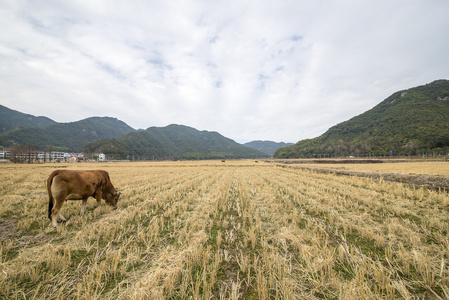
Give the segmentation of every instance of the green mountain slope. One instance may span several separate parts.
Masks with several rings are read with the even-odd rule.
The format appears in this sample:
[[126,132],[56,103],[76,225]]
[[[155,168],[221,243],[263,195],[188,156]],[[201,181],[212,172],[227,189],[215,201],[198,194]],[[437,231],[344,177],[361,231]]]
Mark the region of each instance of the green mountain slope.
[[56,123],[56,122],[46,117],[41,116],[37,117],[32,115],[22,113],[8,108],[4,106],[0,105],[0,134],[21,127],[25,128],[36,127],[45,127]]
[[125,123],[115,118],[105,117],[92,117],[80,121],[68,123],[59,123],[45,127],[23,128],[18,128],[0,135],[0,145],[6,147],[10,147],[14,145],[19,145],[30,144],[42,150],[50,146],[76,152],[80,151],[82,147],[89,143],[100,139],[118,137],[135,130]]
[[275,157],[282,158],[313,157],[324,156],[346,156],[350,155],[357,156],[382,155],[415,155],[430,152],[445,154],[449,151],[449,80],[438,80],[429,84],[401,91],[395,93],[367,112],[334,126],[317,138],[300,141],[293,146],[281,148],[276,151]]
[[115,159],[149,160],[176,159],[216,159],[249,158],[265,157],[268,156],[256,150],[241,145],[230,139],[224,137],[217,132],[199,131],[190,127],[179,125],[170,125],[166,127],[151,127],[143,131],[133,132],[118,138],[100,140],[89,144],[84,147],[84,150],[89,153],[102,152]]
[[281,142],[279,143],[271,141],[264,141],[256,140],[258,141],[253,141],[243,144],[243,145],[262,152],[268,155],[272,156],[278,148],[285,147],[292,145],[293,145],[293,143],[289,143]]

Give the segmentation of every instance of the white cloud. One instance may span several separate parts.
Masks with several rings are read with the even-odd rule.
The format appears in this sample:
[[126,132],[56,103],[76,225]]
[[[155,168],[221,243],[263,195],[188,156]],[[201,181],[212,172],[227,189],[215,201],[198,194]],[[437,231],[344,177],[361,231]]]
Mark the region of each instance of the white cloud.
[[137,129],[178,123],[204,130],[213,130],[238,141],[246,141],[258,139],[295,142],[301,139],[315,137],[330,127],[369,109],[395,91],[448,77],[449,58],[446,54],[449,42],[449,22],[445,15],[449,8],[446,0],[396,2],[386,1],[284,1],[172,1],[149,2],[131,1],[55,1],[51,2],[7,1],[0,4],[0,85],[0,96],[3,105],[27,113],[47,116],[59,122],[75,121],[94,115],[117,117]]

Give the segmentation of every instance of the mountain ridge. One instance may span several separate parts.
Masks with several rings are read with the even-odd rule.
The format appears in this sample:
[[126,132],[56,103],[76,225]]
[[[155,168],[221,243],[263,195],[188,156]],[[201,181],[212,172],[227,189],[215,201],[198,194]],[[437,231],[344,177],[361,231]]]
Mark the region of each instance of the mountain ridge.
[[118,138],[98,140],[89,144],[84,147],[85,151],[90,153],[95,152],[102,152],[115,159],[147,160],[176,159],[222,159],[253,158],[268,157],[261,152],[239,144],[232,140],[223,136],[217,132],[202,131],[183,125],[172,124],[165,127],[150,127],[145,130],[129,133]]
[[[164,127],[150,127],[145,130],[135,130],[122,121],[112,117],[92,117],[81,120],[67,123],[58,123],[48,119],[51,125],[43,127],[38,124],[32,123],[25,127],[15,126],[16,123],[8,124],[10,130],[0,134],[0,147],[12,147],[22,145],[27,145],[38,150],[47,150],[73,152],[86,151],[90,153],[106,152],[109,156],[118,159],[123,159],[131,157],[135,159],[204,159],[255,158],[268,157],[266,154],[237,143],[230,139],[223,136],[217,132],[200,131],[187,126],[174,124]],[[16,117],[33,119],[34,116],[4,108],[6,123]]]
[[117,137],[135,130],[122,121],[111,117],[91,117],[82,120],[66,123],[57,123],[44,127],[16,128],[0,135],[0,145],[7,147],[11,147],[15,145],[22,145],[29,144],[40,150],[50,147],[63,150],[76,152],[80,151],[82,147],[90,142],[100,139],[111,137]]
[[318,137],[299,141],[294,145],[278,149],[274,156],[278,158],[349,156],[417,155],[423,152],[434,151],[438,153],[444,153],[449,146],[449,81],[444,79],[434,81],[428,84],[396,92],[369,110],[346,121],[340,123],[328,129],[325,133]]
[[266,140],[262,141],[263,140],[255,140],[243,144],[243,145],[262,152],[266,154],[271,156],[274,155],[275,151],[280,148],[285,147],[292,145],[293,145],[293,143],[279,142],[270,141]]
[[0,104],[0,134],[4,133],[19,127],[27,128],[38,127],[44,127],[58,123],[47,117],[41,116],[34,116],[30,114],[26,114],[6,107]]

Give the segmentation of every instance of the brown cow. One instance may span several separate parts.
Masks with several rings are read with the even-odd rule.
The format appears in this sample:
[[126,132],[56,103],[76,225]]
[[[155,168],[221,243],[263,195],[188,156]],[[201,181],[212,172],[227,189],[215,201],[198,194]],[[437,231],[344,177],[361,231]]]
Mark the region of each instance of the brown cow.
[[53,226],[57,226],[58,215],[62,222],[66,221],[60,210],[65,200],[82,200],[81,215],[84,215],[85,206],[89,197],[95,197],[99,206],[102,198],[115,209],[120,195],[117,189],[112,185],[108,172],[101,170],[73,171],[72,170],[54,170],[46,180],[46,185],[49,198],[48,217],[52,222]]

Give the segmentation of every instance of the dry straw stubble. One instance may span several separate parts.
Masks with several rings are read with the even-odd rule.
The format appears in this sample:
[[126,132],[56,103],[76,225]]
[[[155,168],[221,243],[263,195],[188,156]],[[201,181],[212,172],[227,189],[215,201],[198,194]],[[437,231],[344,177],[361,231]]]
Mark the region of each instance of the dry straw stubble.
[[25,298],[98,299],[211,298],[234,299],[315,299],[322,298],[345,299],[411,299],[416,296],[439,299],[448,297],[449,216],[448,211],[448,193],[405,187],[400,184],[365,178],[347,177],[279,167],[269,163],[248,161],[204,162],[111,163],[101,165],[83,164],[69,165],[76,169],[102,168],[108,171],[115,186],[119,187],[123,195],[116,212],[106,205],[97,207],[94,199],[89,200],[85,216],[79,216],[80,202],[71,201],[62,206],[69,223],[53,230],[45,213],[47,200],[43,180],[57,165],[0,165],[1,199],[0,297],[11,299]]

